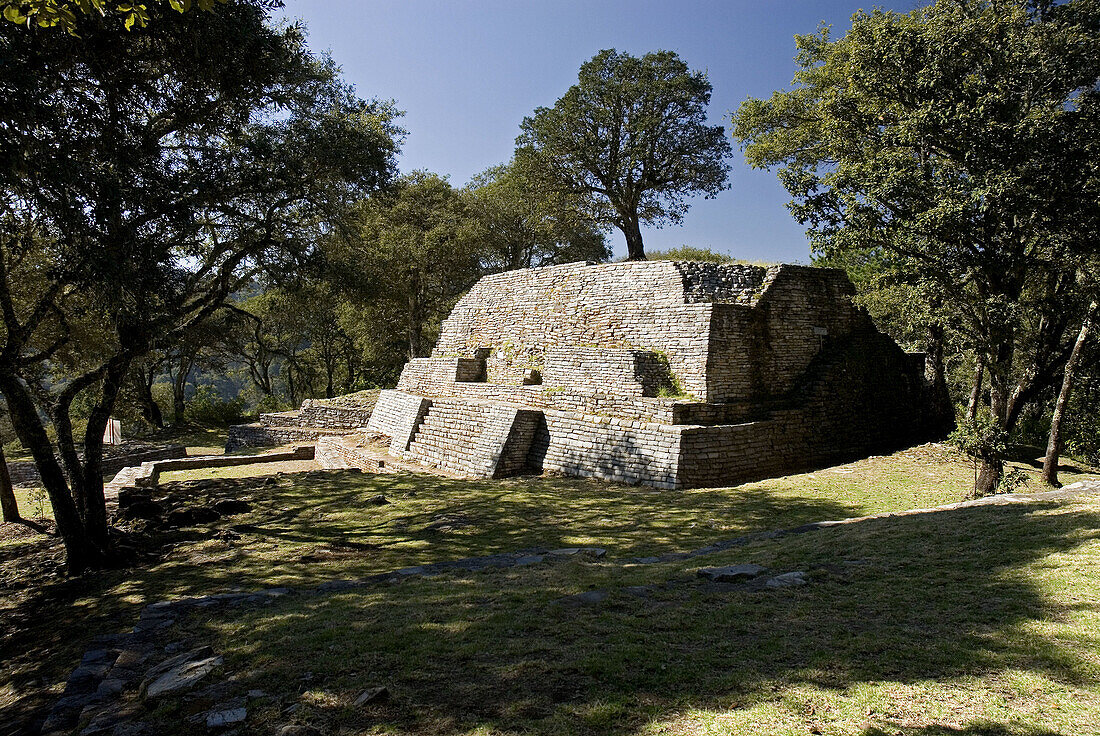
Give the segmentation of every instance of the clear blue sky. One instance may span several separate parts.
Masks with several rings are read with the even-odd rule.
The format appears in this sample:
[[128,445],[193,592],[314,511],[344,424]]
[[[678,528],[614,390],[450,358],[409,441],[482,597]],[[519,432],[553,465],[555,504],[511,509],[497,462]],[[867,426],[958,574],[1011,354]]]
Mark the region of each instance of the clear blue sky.
[[[852,12],[873,5],[852,0],[385,0],[286,0],[284,15],[305,20],[312,49],[330,52],[361,96],[393,99],[406,114],[401,123],[409,132],[400,161],[402,171],[424,168],[447,176],[459,187],[480,171],[510,159],[521,120],[537,106],[550,106],[575,82],[579,66],[603,48],[614,48],[637,55],[662,48],[677,52],[690,68],[706,70],[714,89],[709,114],[711,123],[728,125],[728,113],[748,96],[765,96],[790,84],[794,71],[794,34],[814,32],[821,20],[832,25],[835,35],[846,31]],[[749,170],[735,144],[731,188],[712,200],[697,199],[681,225],[643,231],[647,250],[689,244],[756,260],[807,262],[809,255],[803,229],[785,209],[786,195],[773,173]],[[622,235],[616,229],[610,235],[617,256],[626,253]],[[907,0],[879,5],[906,11],[924,3]]]

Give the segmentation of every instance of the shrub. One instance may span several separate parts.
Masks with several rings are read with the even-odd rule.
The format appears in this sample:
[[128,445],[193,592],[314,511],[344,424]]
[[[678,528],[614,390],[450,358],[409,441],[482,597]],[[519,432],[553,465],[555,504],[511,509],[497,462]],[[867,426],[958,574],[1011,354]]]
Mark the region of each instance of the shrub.
[[222,399],[215,388],[209,385],[202,385],[197,388],[193,396],[186,404],[185,416],[188,421],[206,425],[225,425],[241,421],[245,414],[246,408],[246,403],[243,397],[239,396],[229,400]]

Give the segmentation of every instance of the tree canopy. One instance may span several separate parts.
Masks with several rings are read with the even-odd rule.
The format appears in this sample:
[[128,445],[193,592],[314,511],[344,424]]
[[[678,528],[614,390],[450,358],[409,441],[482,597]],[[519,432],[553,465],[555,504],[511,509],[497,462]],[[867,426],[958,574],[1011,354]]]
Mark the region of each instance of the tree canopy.
[[189,12],[194,6],[206,12],[212,10],[216,3],[224,3],[228,0],[148,0],[144,2],[130,2],[115,3],[105,0],[0,0],[0,12],[6,20],[16,24],[46,28],[57,27],[74,34],[80,23],[80,16],[96,15],[117,18],[126,30],[145,27],[149,23],[157,5],[165,5],[180,13]]
[[610,255],[601,226],[592,220],[587,210],[585,197],[551,188],[530,167],[530,160],[515,160],[493,167],[474,178],[466,189],[472,214],[478,218],[481,228],[480,236],[486,243],[485,255],[488,269],[492,271],[512,270],[575,261],[605,261]]
[[521,123],[522,134],[517,138],[517,158],[538,171],[554,189],[584,199],[590,219],[609,227],[615,226],[625,234],[629,259],[645,258],[640,224],[679,223],[690,206],[688,198],[699,193],[710,199],[726,188],[731,148],[722,126],[707,126],[706,110],[713,89],[705,73],[691,71],[674,51],[656,51],[637,57],[611,49],[602,51],[581,67],[577,82],[551,108],[539,107]]
[[[1000,430],[1010,429],[1025,399],[1052,378],[1067,355],[1061,336],[1081,309],[1059,306],[1074,294],[1078,266],[1097,246],[1100,188],[1096,140],[1100,137],[1100,10],[1095,0],[1071,0],[1066,3],[975,0],[944,0],[905,14],[882,11],[856,13],[847,35],[834,41],[825,27],[816,34],[796,37],[799,68],[791,90],[744,102],[733,117],[734,136],[742,142],[750,165],[779,168],[780,179],[792,196],[791,210],[808,231],[815,252],[834,257],[863,251],[905,277],[915,292],[929,295],[929,315],[948,309],[953,320],[988,367],[991,384],[991,411]],[[999,464],[985,469],[984,490],[990,490],[1000,476]]]
[[[234,291],[263,277],[276,281],[296,272],[349,205],[391,181],[400,132],[391,104],[362,101],[338,78],[334,64],[311,55],[297,26],[275,28],[267,24],[268,1],[240,0],[210,13],[180,13],[159,5],[147,7],[153,21],[139,33],[129,33],[95,15],[77,15],[76,35],[31,33],[11,23],[0,24],[0,60],[7,72],[0,84],[0,295],[3,331],[0,347],[0,390],[8,402],[15,431],[37,462],[74,570],[105,563],[110,552],[99,463],[103,430],[131,364],[154,348],[169,346],[227,304]],[[79,395],[90,396],[92,407],[81,443],[75,438],[70,408]],[[55,443],[46,432],[43,416],[54,424]]]

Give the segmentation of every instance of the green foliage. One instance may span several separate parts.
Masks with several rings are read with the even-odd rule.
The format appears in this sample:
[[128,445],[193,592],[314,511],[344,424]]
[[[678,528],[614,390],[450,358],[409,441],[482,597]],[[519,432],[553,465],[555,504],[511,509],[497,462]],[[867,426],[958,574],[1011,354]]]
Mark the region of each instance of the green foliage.
[[1008,435],[988,416],[979,414],[973,421],[959,423],[948,439],[949,443],[956,447],[970,457],[979,460],[1003,458],[1008,450]]
[[639,224],[680,223],[689,206],[688,198],[699,193],[710,199],[727,187],[729,145],[721,126],[707,126],[706,115],[712,88],[704,72],[692,72],[674,51],[656,51],[637,57],[611,49],[602,51],[581,67],[577,82],[551,108],[539,107],[521,123],[522,133],[517,139],[517,159],[541,176],[552,189],[579,199],[592,221],[624,231],[631,258],[644,258]]
[[281,410],[281,407],[277,398],[271,395],[266,395],[256,402],[255,411],[257,414],[277,412]]
[[465,191],[472,213],[478,220],[481,231],[478,236],[483,240],[487,270],[494,272],[580,261],[606,261],[611,253],[598,223],[591,220],[585,209],[583,198],[551,188],[532,170],[528,160],[517,159],[505,164],[491,168],[474,178]]
[[646,256],[648,260],[687,261],[736,264],[745,262],[730,255],[714,251],[710,249],[684,245],[677,248],[673,248],[666,251],[650,251]]
[[1100,225],[1100,172],[1094,164],[1100,153],[1100,9],[1093,0],[1048,3],[943,0],[905,14],[878,10],[854,14],[851,29],[842,39],[831,39],[828,29],[796,38],[799,68],[791,90],[744,102],[733,116],[734,136],[742,142],[748,163],[759,168],[779,167],[779,178],[792,196],[790,210],[807,228],[814,251],[858,272],[860,259],[884,277],[864,303],[895,320],[892,329],[903,336],[954,329],[956,347],[976,352],[984,361],[991,388],[991,411],[1003,429],[1010,430],[1022,407],[1056,379],[1064,333],[1082,297],[1075,278],[1096,248]]
[[[391,103],[362,101],[340,78],[332,61],[310,54],[299,25],[268,25],[268,0],[236,0],[208,13],[146,8],[157,17],[140,32],[128,33],[95,17],[77,14],[77,35],[31,32],[10,22],[0,23],[5,79],[0,95],[0,294],[3,317],[3,352],[21,359],[0,362],[0,385],[24,442],[39,463],[74,572],[86,564],[102,564],[110,542],[101,489],[95,481],[96,448],[133,363],[152,352],[176,346],[227,305],[233,292],[260,279],[290,281],[314,257],[318,240],[333,229],[349,205],[390,182],[401,132]],[[84,390],[96,394],[83,438],[84,456],[79,458],[70,408]],[[45,432],[44,416],[56,427],[56,442]]]
[[971,421],[957,422],[955,430],[948,436],[948,443],[954,446],[971,458],[974,469],[974,480],[973,495],[978,495],[978,464],[1003,462],[1009,449],[1009,433],[1004,430],[994,418],[987,414],[980,413]]
[[210,425],[223,426],[240,422],[245,415],[246,403],[244,397],[238,396],[230,400],[223,399],[212,385],[200,385],[195,391],[191,399],[187,402],[186,413],[186,419],[190,422],[202,425]]
[[430,172],[416,171],[401,177],[390,191],[380,193],[359,204],[349,226],[350,237],[332,237],[326,245],[331,277],[359,307],[363,330],[369,331],[372,343],[395,347],[386,358],[400,364],[402,351],[408,358],[421,356],[430,345],[440,322],[460,296],[481,277],[486,249],[479,222],[463,192],[454,189],[446,179]]
[[203,11],[213,11],[216,2],[224,4],[228,0],[148,0],[144,2],[112,2],[108,0],[0,0],[0,9],[5,19],[18,25],[35,26],[46,28],[56,27],[76,36],[80,20],[79,16],[98,16],[120,19],[127,32],[135,27],[144,28],[152,19],[151,15],[165,5],[179,13],[189,12],[194,6]]
[[1065,449],[1068,454],[1081,458],[1093,466],[1100,467],[1100,376],[1098,376],[1098,366],[1093,365],[1078,380],[1076,389],[1071,399],[1064,425]]
[[657,396],[661,398],[680,400],[696,400],[692,394],[684,389],[677,375],[672,369],[669,357],[665,351],[659,350],[651,350],[656,356],[659,363],[663,368],[669,383],[658,387]]

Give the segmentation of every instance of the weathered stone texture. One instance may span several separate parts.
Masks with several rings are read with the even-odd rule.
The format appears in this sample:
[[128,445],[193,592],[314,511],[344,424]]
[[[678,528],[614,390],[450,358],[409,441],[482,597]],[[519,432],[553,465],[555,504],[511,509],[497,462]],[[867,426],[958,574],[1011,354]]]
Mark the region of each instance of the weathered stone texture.
[[421,397],[394,390],[386,390],[381,392],[375,411],[367,425],[367,432],[385,435],[391,438],[390,450],[395,456],[399,456],[407,450],[416,431],[431,405],[431,401]]
[[[101,462],[102,474],[107,475],[114,475],[126,467],[139,465],[144,462],[186,457],[186,448],[181,445],[171,445],[158,447],[139,444],[139,448],[131,449],[124,445],[105,448],[105,454]],[[42,483],[36,464],[32,461],[16,461],[7,463],[13,486],[36,486]]]
[[306,399],[299,410],[261,414],[259,422],[230,427],[226,448],[227,452],[247,447],[273,446],[305,441],[315,441],[324,436],[341,435],[366,425],[370,419],[374,405],[373,400],[362,400],[363,393],[335,399]]
[[[721,485],[818,465],[925,439],[934,423],[919,362],[877,331],[867,314],[852,304],[853,287],[842,271],[794,266],[762,267],[696,263],[646,262],[603,265],[579,264],[515,271],[484,278],[461,300],[445,322],[434,355],[407,363],[395,392],[377,405],[370,428],[393,439],[392,454],[479,477],[516,472],[523,467],[672,488]],[[527,460],[519,461],[517,449],[502,452],[507,437],[527,437]]]

